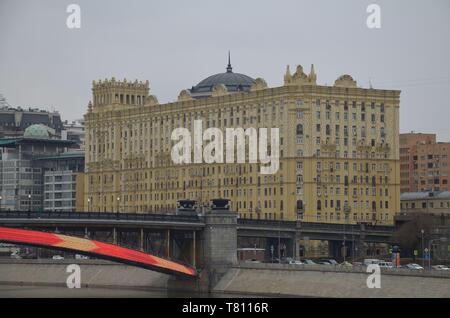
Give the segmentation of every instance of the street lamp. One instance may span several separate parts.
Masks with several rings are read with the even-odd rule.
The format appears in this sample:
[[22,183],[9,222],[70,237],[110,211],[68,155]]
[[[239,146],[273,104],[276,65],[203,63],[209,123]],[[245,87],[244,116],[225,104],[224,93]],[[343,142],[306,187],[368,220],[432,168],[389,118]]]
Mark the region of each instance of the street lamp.
[[28,194],[28,200],[29,208],[29,212],[31,212],[31,194]]
[[3,199],[1,195],[0,196],[0,213],[2,209],[2,199]]
[[424,252],[424,229],[421,229],[421,244],[422,260],[422,266],[423,268],[425,266],[424,261],[425,263],[424,255],[425,257]]
[[117,208],[117,212],[120,213],[120,196],[118,196],[117,199],[117,205],[118,203]]
[[447,238],[445,237],[441,237],[441,238],[429,240],[429,247],[428,245],[429,253],[429,259],[428,257],[429,263],[429,269],[431,269],[431,257],[432,253],[431,255],[432,242],[436,241],[445,242],[447,241]]
[[89,198],[87,199],[88,203],[88,212],[90,212],[90,207],[91,199]]
[[343,254],[343,261],[346,262],[346,255],[347,251],[346,244],[346,225],[348,220],[349,214],[348,207],[344,206],[344,225],[343,242],[343,250],[342,248]]

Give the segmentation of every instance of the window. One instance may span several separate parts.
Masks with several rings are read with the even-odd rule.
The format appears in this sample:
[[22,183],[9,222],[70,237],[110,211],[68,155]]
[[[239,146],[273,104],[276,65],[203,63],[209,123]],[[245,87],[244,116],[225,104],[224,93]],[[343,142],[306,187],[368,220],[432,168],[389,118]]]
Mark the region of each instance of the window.
[[303,126],[302,124],[298,124],[296,128],[297,137],[298,136],[302,136],[303,134]]

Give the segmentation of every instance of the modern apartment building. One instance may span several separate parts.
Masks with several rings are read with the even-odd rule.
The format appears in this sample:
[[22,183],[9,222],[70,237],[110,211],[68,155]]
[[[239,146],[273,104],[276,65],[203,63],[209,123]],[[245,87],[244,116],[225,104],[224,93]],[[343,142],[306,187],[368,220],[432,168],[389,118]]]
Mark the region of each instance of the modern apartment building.
[[[400,210],[399,121],[400,91],[358,87],[356,82],[349,74],[338,77],[333,86],[318,85],[314,65],[306,75],[300,65],[292,75],[287,66],[283,86],[270,88],[263,79],[234,73],[229,62],[225,72],[210,76],[190,89],[181,91],[176,102],[160,104],[155,96],[149,94],[149,82],[107,80],[93,81],[93,102],[89,104],[85,117],[86,131],[86,149],[85,210],[149,213],[163,213],[175,210],[178,199],[192,199],[203,205],[213,198],[221,197],[230,199],[232,208],[243,218],[297,220],[338,223],[370,222],[380,224],[392,224],[394,214]],[[215,127],[223,131],[227,128],[280,128],[280,165],[276,174],[260,174],[260,163],[207,163],[173,164],[170,151],[175,142],[170,139],[174,128],[183,127],[193,131],[195,120],[202,120],[204,130]]]
[[436,191],[449,191],[450,155],[450,143],[436,142],[436,134],[407,133],[400,135],[400,154],[401,192]]
[[23,137],[17,138],[6,138],[0,139],[0,209],[5,210],[38,211],[43,209],[44,190],[43,181],[44,167],[36,163],[36,159],[65,152],[69,146],[73,146],[74,142],[50,138],[49,128],[43,125],[36,124],[28,127],[24,132]]
[[47,211],[58,211],[71,212],[77,210],[77,184],[83,183],[84,161],[84,152],[66,152],[56,155],[39,157],[34,160],[36,166],[40,167],[43,172],[42,178],[43,180],[43,208]]

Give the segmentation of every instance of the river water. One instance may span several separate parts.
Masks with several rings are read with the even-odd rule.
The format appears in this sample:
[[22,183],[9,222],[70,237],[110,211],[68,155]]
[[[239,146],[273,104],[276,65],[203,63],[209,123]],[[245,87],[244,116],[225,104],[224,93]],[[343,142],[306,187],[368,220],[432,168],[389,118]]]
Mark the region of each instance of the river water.
[[[170,297],[189,298],[197,297],[204,298],[215,298],[246,297],[251,298],[251,295],[218,294],[203,294],[171,292],[164,290],[144,290],[117,288],[88,288],[70,289],[66,287],[38,286],[0,285],[0,298],[166,298]],[[260,296],[255,296],[254,297],[262,298]]]

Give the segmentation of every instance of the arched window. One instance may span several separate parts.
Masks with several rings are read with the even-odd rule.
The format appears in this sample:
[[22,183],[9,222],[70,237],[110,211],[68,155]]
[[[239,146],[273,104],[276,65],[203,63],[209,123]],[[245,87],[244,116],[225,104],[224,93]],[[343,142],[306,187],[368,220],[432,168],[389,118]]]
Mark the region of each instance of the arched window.
[[298,124],[296,128],[296,133],[298,136],[302,136],[303,134],[303,126],[302,124]]
[[317,200],[317,210],[320,211],[321,209],[321,201],[319,200]]
[[297,200],[297,210],[303,210],[303,204],[302,200]]

